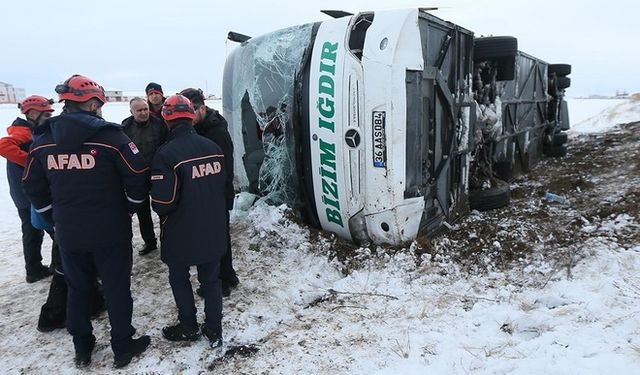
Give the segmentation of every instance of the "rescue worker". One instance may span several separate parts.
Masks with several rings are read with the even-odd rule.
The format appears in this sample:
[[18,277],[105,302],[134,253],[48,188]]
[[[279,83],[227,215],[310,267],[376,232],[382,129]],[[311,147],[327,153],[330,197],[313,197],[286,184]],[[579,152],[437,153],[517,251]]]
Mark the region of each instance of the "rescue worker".
[[[37,330],[41,332],[48,332],[65,327],[67,304],[67,294],[68,290],[66,282],[64,278],[64,273],[59,248],[54,240],[55,236],[53,224],[48,222],[37,213],[32,205],[31,208],[31,225],[37,229],[46,231],[51,237],[53,241],[50,269],[53,275],[50,286],[46,302],[42,305],[37,324]],[[91,317],[97,317],[106,308],[105,304],[104,297],[101,291],[101,286],[96,279],[91,292],[90,307]],[[21,192],[23,191],[21,182],[19,182]],[[37,97],[42,100],[47,98]],[[52,99],[46,99],[51,103]],[[26,107],[24,101],[22,107]]]
[[[161,258],[169,267],[169,281],[178,310],[179,324],[162,328],[163,336],[171,341],[196,341],[202,334],[208,338],[212,347],[221,345],[222,329],[222,304],[221,283],[219,277],[220,259],[226,251],[226,239],[225,163],[222,151],[217,144],[195,133],[192,122],[196,117],[192,103],[182,95],[168,97],[163,106],[162,114],[170,130],[167,142],[157,151],[152,164],[151,181],[152,208],[162,217],[161,244]],[[205,322],[199,328],[196,316],[196,310],[189,272],[191,266],[196,266],[205,304]]]
[[233,185],[234,175],[233,170],[234,166],[233,157],[233,145],[231,137],[228,131],[228,126],[227,122],[219,112],[214,109],[208,107],[204,104],[205,99],[201,89],[187,88],[180,93],[188,98],[193,104],[196,116],[194,123],[194,128],[198,134],[215,142],[223,150],[226,174],[225,191],[226,216],[227,238],[226,236],[227,251],[221,260],[220,276],[222,283],[223,294],[226,298],[230,295],[230,291],[240,283],[232,263],[232,251],[230,238],[229,221],[229,211],[233,208],[233,204],[235,193]]
[[[47,277],[51,275],[50,268],[43,265],[42,260],[41,248],[44,234],[43,230],[35,228],[32,224],[31,220],[30,203],[23,191],[21,183],[29,148],[32,142],[32,130],[51,116],[54,110],[51,105],[53,101],[42,96],[32,95],[23,100],[18,106],[25,119],[18,117],[7,129],[8,136],[0,139],[0,155],[6,159],[7,179],[9,183],[10,194],[17,209],[21,222],[23,254],[25,260],[26,278],[27,283],[32,283]],[[56,244],[54,240],[52,252],[56,250]],[[50,234],[52,239],[54,235]]]
[[[158,147],[164,143],[168,132],[167,127],[162,119],[150,115],[149,106],[146,100],[136,97],[130,100],[130,108],[131,116],[123,120],[122,124],[126,135],[136,144],[147,166],[150,166],[153,157]],[[154,230],[154,225],[151,214],[150,201],[148,197],[136,213],[138,218],[140,231],[144,244],[143,248],[138,251],[139,255],[145,255],[152,251],[157,249],[157,242]]]
[[[38,263],[42,267],[46,268],[45,274],[53,273],[48,296],[41,309],[36,329],[41,332],[48,332],[65,326],[67,294],[67,289],[58,247],[56,243],[53,225],[42,220],[29,204],[28,199],[24,193],[21,181],[28,153],[28,148],[32,142],[32,133],[35,128],[45,122],[54,111],[51,105],[54,101],[41,96],[33,95],[21,102],[18,106],[27,119],[26,123],[21,119],[16,119],[17,128],[13,130],[13,126],[8,129],[9,137],[0,141],[0,149],[12,159],[18,158],[18,164],[8,161],[7,166],[9,172],[8,176],[12,196],[16,197],[15,202],[26,202],[25,210],[30,211],[28,217],[26,212],[21,212],[20,217],[30,218],[26,233],[39,232],[40,244],[42,243],[42,231],[47,232],[53,241],[50,268],[45,267]],[[91,305],[92,316],[96,315],[104,309],[104,299],[99,289],[99,285],[96,281],[92,292]],[[33,282],[35,278],[33,273],[27,272],[27,282]],[[36,253],[40,254],[40,245],[38,245]],[[35,236],[27,235],[28,239]],[[23,222],[23,228],[27,224]],[[25,241],[29,243],[34,241]]]
[[55,89],[64,105],[64,114],[52,118],[36,129],[36,134],[40,134],[33,142],[27,161],[23,182],[24,189],[32,204],[45,219],[54,223],[68,287],[67,328],[73,338],[76,368],[88,367],[96,341],[90,319],[90,297],[97,273],[102,281],[111,327],[111,346],[114,353],[114,365],[118,368],[126,366],[133,358],[146,350],[150,342],[149,335],[132,340],[135,330],[131,324],[133,303],[130,290],[132,258],[131,249],[131,216],[148,195],[148,170],[135,144],[123,133],[120,125],[110,123],[101,118],[102,107],[106,101],[103,87],[86,76],[73,75]]
[[154,82],[150,82],[145,89],[146,94],[150,112],[159,119],[162,119],[161,115],[162,105],[165,99],[162,88],[160,84]]

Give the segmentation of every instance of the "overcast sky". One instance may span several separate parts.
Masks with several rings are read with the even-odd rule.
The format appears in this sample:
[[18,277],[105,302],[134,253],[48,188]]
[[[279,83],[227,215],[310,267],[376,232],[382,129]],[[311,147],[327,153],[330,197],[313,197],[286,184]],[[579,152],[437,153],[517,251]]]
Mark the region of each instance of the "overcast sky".
[[149,81],[161,83],[168,94],[189,86],[198,86],[212,94],[221,94],[222,74],[226,56],[236,45],[225,40],[229,30],[253,36],[289,26],[328,19],[319,9],[339,9],[352,12],[385,9],[423,6],[441,7],[432,14],[473,31],[477,35],[510,35],[518,37],[519,49],[551,63],[572,63],[572,86],[568,91],[569,97],[596,94],[612,95],[618,90],[640,92],[640,49],[639,2],[630,0],[563,0],[444,0],[429,2],[374,0],[351,0],[312,2],[300,0],[232,1],[219,2],[210,0],[150,1],[120,0],[103,1],[77,0],[4,0],[0,17],[0,80],[26,89],[27,93],[54,96],[53,87],[74,73],[88,75],[106,87],[128,91],[142,91]]

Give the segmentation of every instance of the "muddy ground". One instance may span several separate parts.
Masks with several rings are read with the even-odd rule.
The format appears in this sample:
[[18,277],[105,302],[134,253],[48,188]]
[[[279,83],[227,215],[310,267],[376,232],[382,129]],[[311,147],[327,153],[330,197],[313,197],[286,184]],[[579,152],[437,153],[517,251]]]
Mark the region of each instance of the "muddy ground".
[[[637,224],[640,208],[640,122],[621,125],[608,133],[579,135],[569,139],[567,156],[559,158],[545,158],[528,173],[511,182],[511,204],[507,207],[485,212],[473,211],[467,216],[432,237],[422,237],[410,246],[397,248],[371,247],[372,255],[401,251],[412,251],[418,263],[428,262],[432,265],[442,264],[440,272],[447,273],[452,263],[457,271],[467,275],[510,270],[526,272],[530,269],[546,269],[539,282],[545,282],[546,276],[564,273],[571,278],[571,268],[589,252],[589,239],[609,240],[627,248],[640,244],[640,229]],[[334,239],[333,253],[345,266],[345,274],[361,266],[362,251],[349,243]],[[545,197],[548,191],[568,199],[568,203],[548,202]]]

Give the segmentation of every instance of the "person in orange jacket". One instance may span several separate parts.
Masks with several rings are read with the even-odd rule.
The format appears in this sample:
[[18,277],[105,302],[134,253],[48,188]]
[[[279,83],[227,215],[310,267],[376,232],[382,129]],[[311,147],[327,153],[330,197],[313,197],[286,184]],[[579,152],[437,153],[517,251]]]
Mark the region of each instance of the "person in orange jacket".
[[[0,139],[0,155],[7,159],[6,167],[11,197],[17,209],[21,222],[23,253],[25,261],[26,275],[26,282],[32,283],[52,275],[49,267],[42,264],[41,248],[45,231],[33,227],[31,220],[30,203],[22,188],[21,181],[29,149],[32,142],[32,133],[33,129],[50,117],[54,111],[52,107],[53,100],[41,96],[31,95],[17,105],[25,118],[18,117],[7,129],[7,136]],[[56,245],[54,240],[54,250]]]

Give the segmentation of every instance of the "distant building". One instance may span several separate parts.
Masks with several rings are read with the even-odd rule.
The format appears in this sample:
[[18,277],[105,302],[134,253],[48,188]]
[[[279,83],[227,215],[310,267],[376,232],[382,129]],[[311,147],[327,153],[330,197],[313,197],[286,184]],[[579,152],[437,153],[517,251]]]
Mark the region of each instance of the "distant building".
[[629,95],[627,91],[625,90],[616,90],[616,98],[627,98]]
[[129,101],[134,98],[137,97],[144,99],[146,99],[146,94],[144,90],[139,90],[141,91],[123,91],[123,95],[125,99],[125,101]]
[[123,95],[123,90],[105,89],[105,93],[106,99],[109,102],[118,102],[127,101],[127,97]]
[[17,88],[13,87],[13,85],[2,82],[0,82],[0,103],[16,103],[20,102],[25,99],[26,96],[25,89],[21,88]]

